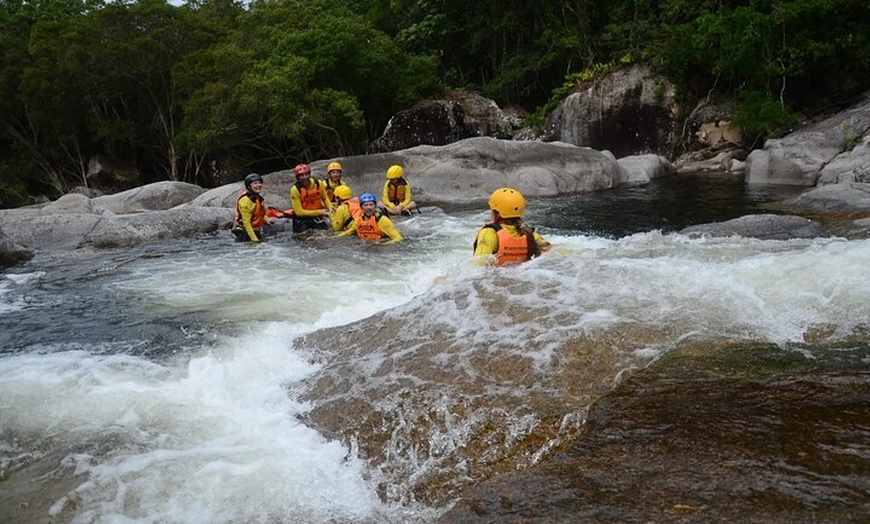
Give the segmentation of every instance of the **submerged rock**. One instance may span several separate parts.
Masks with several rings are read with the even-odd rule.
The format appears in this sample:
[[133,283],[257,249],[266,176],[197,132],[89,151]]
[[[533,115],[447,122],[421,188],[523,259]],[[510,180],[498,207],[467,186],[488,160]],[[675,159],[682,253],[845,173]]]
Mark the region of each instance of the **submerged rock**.
[[812,238],[829,236],[822,224],[806,218],[795,216],[767,214],[758,214],[745,216],[723,222],[696,225],[682,229],[681,233],[694,236],[706,235],[715,236],[738,236],[772,240],[786,240],[796,238]]

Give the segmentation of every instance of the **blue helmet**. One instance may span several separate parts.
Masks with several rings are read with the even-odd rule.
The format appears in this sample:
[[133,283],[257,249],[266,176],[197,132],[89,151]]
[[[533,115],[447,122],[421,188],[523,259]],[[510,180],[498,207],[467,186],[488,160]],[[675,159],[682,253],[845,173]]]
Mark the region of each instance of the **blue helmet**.
[[373,194],[369,193],[365,193],[359,197],[359,203],[361,204],[369,202],[376,202],[376,198]]

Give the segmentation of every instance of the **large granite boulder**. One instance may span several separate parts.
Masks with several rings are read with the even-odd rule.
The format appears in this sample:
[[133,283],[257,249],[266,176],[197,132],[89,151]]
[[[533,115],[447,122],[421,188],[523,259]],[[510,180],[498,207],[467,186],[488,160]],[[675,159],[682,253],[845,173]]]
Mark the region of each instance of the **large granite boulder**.
[[452,91],[442,99],[422,101],[409,109],[399,112],[390,119],[382,135],[370,145],[370,151],[376,153],[406,149],[419,145],[443,145],[470,137],[485,136],[502,139],[512,138],[514,134],[524,123],[519,110],[504,111],[492,100],[471,91]]
[[611,151],[618,157],[644,153],[653,153],[668,157],[672,156],[678,137],[676,116],[678,112],[674,86],[643,65],[632,65],[583,84],[574,92],[566,97],[547,118],[544,139]]
[[795,198],[784,201],[781,205],[805,212],[832,214],[848,214],[863,217],[870,215],[870,183],[842,183],[825,185],[805,191]]
[[[675,172],[674,166],[665,158],[655,155],[647,155],[617,159],[610,153],[557,142],[516,141],[477,136],[442,146],[422,146],[386,153],[338,158],[344,169],[343,179],[352,189],[355,196],[368,192],[381,196],[386,170],[393,164],[403,165],[416,202],[425,205],[476,203],[486,201],[493,190],[503,186],[514,187],[531,197],[590,192],[625,185],[638,185]],[[290,169],[264,175],[264,196],[268,204],[281,208],[289,207],[289,190],[295,179]],[[242,187],[241,182],[208,191],[192,201],[191,205],[233,207]],[[323,179],[330,159],[317,161],[310,164],[315,177]]]
[[165,210],[190,201],[207,190],[197,185],[182,182],[162,181],[135,188],[119,193],[93,198],[93,205],[95,209],[103,209],[119,214],[124,214],[152,210]]
[[821,174],[826,166],[831,166],[825,174],[823,184],[854,180],[854,176],[863,177],[869,155],[865,144],[870,138],[870,92],[856,104],[847,110],[824,120],[804,127],[783,138],[767,140],[762,149],[753,151],[747,159],[747,173],[746,182],[750,184],[773,184],[813,186],[820,182]]
[[465,114],[462,105],[454,100],[424,100],[409,109],[399,112],[390,119],[382,135],[371,144],[370,148],[371,152],[383,152],[409,148],[420,144],[443,145],[472,136],[471,132],[465,127]]

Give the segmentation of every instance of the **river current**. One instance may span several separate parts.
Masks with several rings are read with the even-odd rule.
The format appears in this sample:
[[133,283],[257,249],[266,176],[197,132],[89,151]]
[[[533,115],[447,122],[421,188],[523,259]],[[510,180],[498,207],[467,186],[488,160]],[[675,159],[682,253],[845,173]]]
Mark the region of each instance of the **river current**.
[[[760,212],[763,203],[796,194],[796,188],[748,188],[730,175],[678,176],[641,187],[529,202],[528,220],[557,247],[523,267],[498,270],[471,265],[471,240],[488,215],[485,209],[423,207],[422,212],[396,222],[407,241],[394,245],[364,245],[353,239],[296,239],[282,232],[260,246],[232,243],[229,232],[120,250],[44,253],[0,276],[0,522],[200,522],[433,522],[475,476],[467,454],[456,460],[456,448],[473,448],[474,424],[458,421],[452,434],[442,426],[436,435],[451,442],[451,448],[407,451],[413,428],[395,428],[376,446],[348,437],[357,427],[319,431],[310,422],[320,399],[345,403],[357,396],[396,395],[387,385],[404,381],[422,390],[436,381],[420,362],[401,364],[414,351],[473,391],[505,390],[522,400],[525,380],[498,369],[486,380],[466,365],[484,353],[493,359],[525,359],[517,366],[533,376],[525,404],[539,402],[532,390],[554,392],[570,407],[561,424],[568,434],[578,427],[586,406],[621,381],[622,375],[642,368],[687,340],[753,340],[820,358],[818,347],[806,346],[807,333],[819,329],[843,339],[867,327],[870,316],[869,241],[832,238],[768,241],[745,238],[691,238],[677,233],[682,227]],[[606,339],[608,356],[579,376],[565,373],[574,363],[563,351]],[[519,435],[539,422],[534,415],[504,408],[502,414]],[[441,497],[413,492],[449,470],[464,480],[437,484]],[[548,452],[544,445],[516,468],[532,465]],[[867,364],[866,347],[860,347],[853,360]],[[385,449],[377,461],[369,461],[373,447]],[[351,369],[371,376],[353,383]]]

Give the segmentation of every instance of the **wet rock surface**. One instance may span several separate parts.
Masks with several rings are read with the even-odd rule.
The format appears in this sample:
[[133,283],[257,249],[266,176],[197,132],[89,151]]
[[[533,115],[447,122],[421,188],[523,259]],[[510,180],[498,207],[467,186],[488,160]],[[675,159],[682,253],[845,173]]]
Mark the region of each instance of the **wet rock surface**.
[[[439,523],[574,522],[753,522],[777,523],[866,522],[870,516],[870,379],[870,370],[856,358],[853,364],[835,363],[836,357],[822,365],[771,347],[702,355],[673,355],[630,379],[591,408],[584,434],[542,466],[491,480],[474,489],[441,518]],[[730,377],[717,373],[728,368]]]

